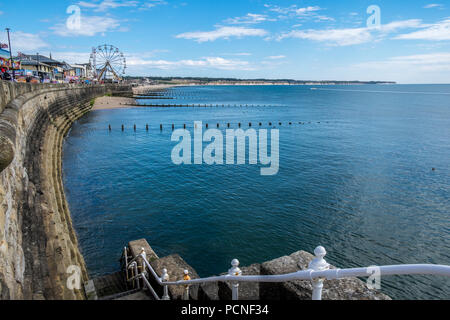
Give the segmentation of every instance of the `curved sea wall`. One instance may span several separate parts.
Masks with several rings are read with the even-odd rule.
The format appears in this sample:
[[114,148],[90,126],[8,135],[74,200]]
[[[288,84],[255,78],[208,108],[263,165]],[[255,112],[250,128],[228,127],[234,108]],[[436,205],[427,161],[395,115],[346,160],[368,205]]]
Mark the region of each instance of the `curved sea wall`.
[[88,280],[85,264],[79,249],[76,235],[73,229],[69,209],[65,198],[61,175],[61,153],[63,140],[72,123],[92,108],[91,103],[92,99],[110,93],[132,92],[131,86],[113,85],[57,85],[17,84],[0,81],[0,299],[84,299],[82,290],[68,288],[67,283],[77,271],[81,271],[81,282]]

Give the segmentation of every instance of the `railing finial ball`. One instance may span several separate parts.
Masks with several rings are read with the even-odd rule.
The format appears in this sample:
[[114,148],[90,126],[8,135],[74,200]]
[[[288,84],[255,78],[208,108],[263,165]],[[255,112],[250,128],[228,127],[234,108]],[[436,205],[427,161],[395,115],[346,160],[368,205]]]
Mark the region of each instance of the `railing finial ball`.
[[329,269],[330,265],[328,264],[324,258],[325,257],[327,253],[325,248],[321,246],[319,246],[314,250],[315,258],[310,262],[309,267],[309,269],[316,271],[321,271]]
[[233,259],[231,263],[232,267],[233,268],[230,268],[228,273],[229,273],[230,276],[241,276],[242,274],[242,272],[239,267],[240,263],[238,259]]
[[168,270],[164,268],[162,271],[162,275],[161,277],[162,281],[168,281],[169,279],[169,277]]
[[327,253],[325,248],[322,246],[320,246],[316,248],[314,252],[315,256],[319,258],[323,258],[325,257]]

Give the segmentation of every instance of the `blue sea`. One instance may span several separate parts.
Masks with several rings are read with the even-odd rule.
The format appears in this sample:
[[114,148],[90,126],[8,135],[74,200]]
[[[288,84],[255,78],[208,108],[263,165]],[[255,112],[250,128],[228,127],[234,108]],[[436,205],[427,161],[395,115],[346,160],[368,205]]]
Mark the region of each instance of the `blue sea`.
[[[82,251],[91,277],[117,271],[122,248],[131,240],[146,238],[160,258],[177,252],[204,277],[227,272],[231,259],[238,258],[243,266],[263,262],[301,250],[312,252],[320,244],[328,250],[327,261],[341,268],[420,263],[450,264],[450,85],[361,85],[357,86],[204,86],[171,88],[155,99],[139,100],[140,104],[200,104],[209,106],[176,108],[152,107],[93,111],[75,123],[64,143],[63,158],[63,175],[66,194]],[[177,142],[171,142],[172,123],[177,130],[185,125],[193,134],[194,121],[200,121],[225,133],[227,123],[235,130],[240,122],[243,129],[275,129],[279,129],[279,173],[272,176],[261,176],[260,165],[174,165],[170,154]],[[382,291],[395,299],[450,299],[450,280],[443,277],[382,277]]]

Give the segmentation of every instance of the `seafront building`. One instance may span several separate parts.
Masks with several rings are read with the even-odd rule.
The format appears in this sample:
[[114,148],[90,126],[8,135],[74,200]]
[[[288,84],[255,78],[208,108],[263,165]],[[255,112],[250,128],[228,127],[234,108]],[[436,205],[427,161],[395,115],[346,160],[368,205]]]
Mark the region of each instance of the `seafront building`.
[[59,83],[80,82],[88,79],[92,79],[92,71],[89,63],[75,64],[72,65],[64,61],[60,61],[53,59],[51,54],[47,56],[39,54],[29,55],[30,54],[19,53],[17,57],[13,57],[13,64],[11,64],[10,54],[8,50],[0,49],[0,64],[2,76],[6,73],[12,74],[14,70],[16,82],[47,83]]
[[23,80],[22,77],[32,76],[37,78],[42,82],[64,82],[64,63],[53,59],[50,57],[43,56],[38,54],[34,55],[29,55],[20,53],[15,59],[22,63],[22,68],[19,72],[19,76],[18,81]]
[[40,79],[49,80],[53,78],[52,73],[54,68],[44,63],[35,60],[29,59],[24,59],[20,61],[21,63],[22,69],[16,71],[16,78],[19,78],[29,76],[33,76],[37,78],[36,81]]
[[74,72],[74,76],[80,78],[92,78],[93,76],[94,75],[90,76],[90,64],[88,63],[85,63],[81,64],[72,64],[71,67],[72,67]]

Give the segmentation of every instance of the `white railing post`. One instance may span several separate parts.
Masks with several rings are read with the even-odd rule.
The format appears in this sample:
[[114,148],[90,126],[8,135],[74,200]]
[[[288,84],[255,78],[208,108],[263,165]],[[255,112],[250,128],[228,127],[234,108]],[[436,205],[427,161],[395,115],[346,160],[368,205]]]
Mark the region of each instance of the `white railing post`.
[[[185,285],[184,301],[185,300],[189,300],[190,296],[190,287],[189,285]],[[186,281],[190,281],[191,279],[190,275],[189,277],[189,272],[188,270],[184,270],[184,275],[183,280]]]
[[[240,262],[236,259],[233,259],[231,263],[232,267],[228,272],[229,276],[242,276],[242,272],[240,268],[239,267]],[[232,300],[235,301],[239,300],[239,282],[232,282]]]
[[[324,247],[320,246],[314,250],[315,258],[310,262],[309,267],[309,271],[323,271],[327,270],[331,267],[324,258],[327,252]],[[324,279],[319,278],[317,279],[311,279],[313,288],[312,296],[312,300],[322,300],[322,294]]]
[[141,254],[143,258],[146,259],[146,255],[145,248],[141,248],[141,251],[140,256]]
[[135,282],[137,290],[138,289],[140,289],[140,285],[139,278],[137,277],[139,273],[138,272],[138,266],[136,262],[134,261],[129,265],[129,269],[132,269],[133,271],[133,278],[135,278]]
[[[169,277],[167,269],[163,269],[162,271],[161,282],[167,282],[169,281]],[[170,298],[168,292],[168,287],[169,286],[165,285],[163,287],[163,295],[162,300],[170,300]]]
[[125,267],[126,279],[127,283],[126,285],[128,286],[129,275],[128,264],[127,247],[124,247],[124,254],[123,252],[124,256]]
[[[141,271],[143,274],[143,276],[145,276],[146,268],[145,260],[147,259],[146,253],[144,248],[142,246],[140,256],[142,257],[141,266]],[[142,283],[144,287],[144,280]],[[139,278],[138,281],[139,283]],[[140,288],[139,286],[138,288]]]
[[146,267],[144,259],[146,260],[147,258],[146,253],[144,248],[141,248],[141,252],[140,255],[143,259],[142,260],[142,271],[143,273],[146,269]]
[[124,247],[124,252],[123,252],[125,264],[126,269],[128,266],[128,258],[127,247]]

